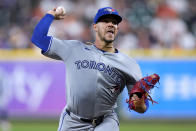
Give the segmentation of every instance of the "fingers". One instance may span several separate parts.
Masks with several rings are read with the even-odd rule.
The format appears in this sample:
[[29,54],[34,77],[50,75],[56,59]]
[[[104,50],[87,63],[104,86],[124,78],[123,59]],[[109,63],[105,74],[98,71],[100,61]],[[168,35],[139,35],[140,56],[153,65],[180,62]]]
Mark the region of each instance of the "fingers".
[[55,16],[56,21],[57,20],[60,20],[65,18],[65,14],[64,16]]
[[47,13],[47,14],[51,14],[51,15],[55,16],[55,11],[51,10],[50,9]]
[[[55,20],[60,20],[65,18],[66,13],[64,8],[60,8],[56,7],[52,10],[50,10],[46,13],[53,15],[55,18]],[[57,10],[57,8],[58,8],[58,9]]]
[[131,97],[131,100],[135,101],[133,100],[139,100],[139,98],[136,94],[132,94],[134,95]]

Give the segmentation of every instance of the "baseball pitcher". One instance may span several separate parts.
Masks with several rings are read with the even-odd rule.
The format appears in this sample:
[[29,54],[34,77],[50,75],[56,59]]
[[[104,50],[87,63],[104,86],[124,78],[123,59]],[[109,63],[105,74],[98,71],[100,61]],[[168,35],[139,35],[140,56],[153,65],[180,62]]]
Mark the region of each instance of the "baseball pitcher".
[[53,59],[61,60],[65,64],[66,70],[66,90],[67,104],[63,110],[60,118],[58,131],[119,131],[119,122],[117,114],[113,111],[116,106],[116,99],[125,87],[128,89],[130,98],[127,101],[130,109],[143,114],[148,109],[148,101],[154,102],[150,96],[149,92],[159,80],[159,76],[155,74],[142,78],[142,74],[139,66],[134,59],[131,58],[114,48],[113,43],[118,32],[119,28],[119,24],[122,20],[122,18],[116,10],[110,7],[100,8],[94,18],[93,27],[95,34],[95,40],[92,44],[88,44],[75,40],[63,40],[47,35],[50,26],[53,20],[57,20],[64,19],[65,15],[65,11],[63,7],[58,7],[51,10],[42,18],[35,28],[31,39],[34,44],[42,50],[42,54]]

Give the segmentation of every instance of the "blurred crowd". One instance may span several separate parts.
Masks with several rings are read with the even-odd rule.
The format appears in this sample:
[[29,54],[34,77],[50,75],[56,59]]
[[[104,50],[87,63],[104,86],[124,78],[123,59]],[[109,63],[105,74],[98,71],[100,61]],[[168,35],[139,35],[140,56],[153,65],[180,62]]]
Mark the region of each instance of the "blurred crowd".
[[34,47],[30,40],[34,28],[37,23],[49,9],[52,9],[60,5],[65,7],[67,12],[67,17],[61,21],[54,21],[49,31],[49,34],[62,39],[76,39],[85,42],[93,42],[94,40],[93,32],[92,28],[93,18],[99,8],[107,6],[111,6],[117,9],[123,18],[123,22],[119,24],[120,30],[115,42],[115,46],[120,49],[124,49],[129,50],[133,49],[156,48],[183,49],[189,50],[196,49],[196,0],[0,0],[0,48],[7,49],[30,48],[34,48]]

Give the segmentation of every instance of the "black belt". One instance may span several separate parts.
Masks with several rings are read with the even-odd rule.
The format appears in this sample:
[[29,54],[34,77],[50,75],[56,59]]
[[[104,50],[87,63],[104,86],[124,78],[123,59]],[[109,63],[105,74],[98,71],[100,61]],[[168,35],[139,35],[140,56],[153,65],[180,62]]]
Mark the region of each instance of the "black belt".
[[[96,126],[103,122],[104,116],[105,115],[97,117],[96,117],[92,119],[80,118],[80,120],[87,123],[91,123],[92,125]],[[67,108],[66,111],[69,116],[71,113]]]

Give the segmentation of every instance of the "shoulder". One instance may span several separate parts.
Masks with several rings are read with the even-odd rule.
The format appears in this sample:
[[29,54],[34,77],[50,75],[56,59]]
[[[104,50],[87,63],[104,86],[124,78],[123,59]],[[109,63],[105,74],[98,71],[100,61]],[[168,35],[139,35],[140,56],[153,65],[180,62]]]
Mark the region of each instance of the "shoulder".
[[55,44],[61,44],[67,46],[77,46],[84,45],[84,43],[78,40],[62,40],[54,37],[52,40],[52,43]]
[[62,41],[66,44],[78,45],[82,45],[83,43],[81,41],[77,40],[64,40]]
[[140,66],[137,61],[133,58],[123,53],[119,52],[120,54],[119,55],[121,59],[121,60],[128,70],[129,73],[130,71],[130,73],[134,78],[136,81],[142,78],[142,73],[140,67]]
[[124,62],[128,64],[134,64],[138,65],[137,61],[133,58],[132,57],[125,54],[121,52],[119,52],[119,56],[123,61]]
[[90,45],[92,44],[81,42],[83,41],[75,40],[64,40],[65,43],[68,43],[74,45],[83,46]]

